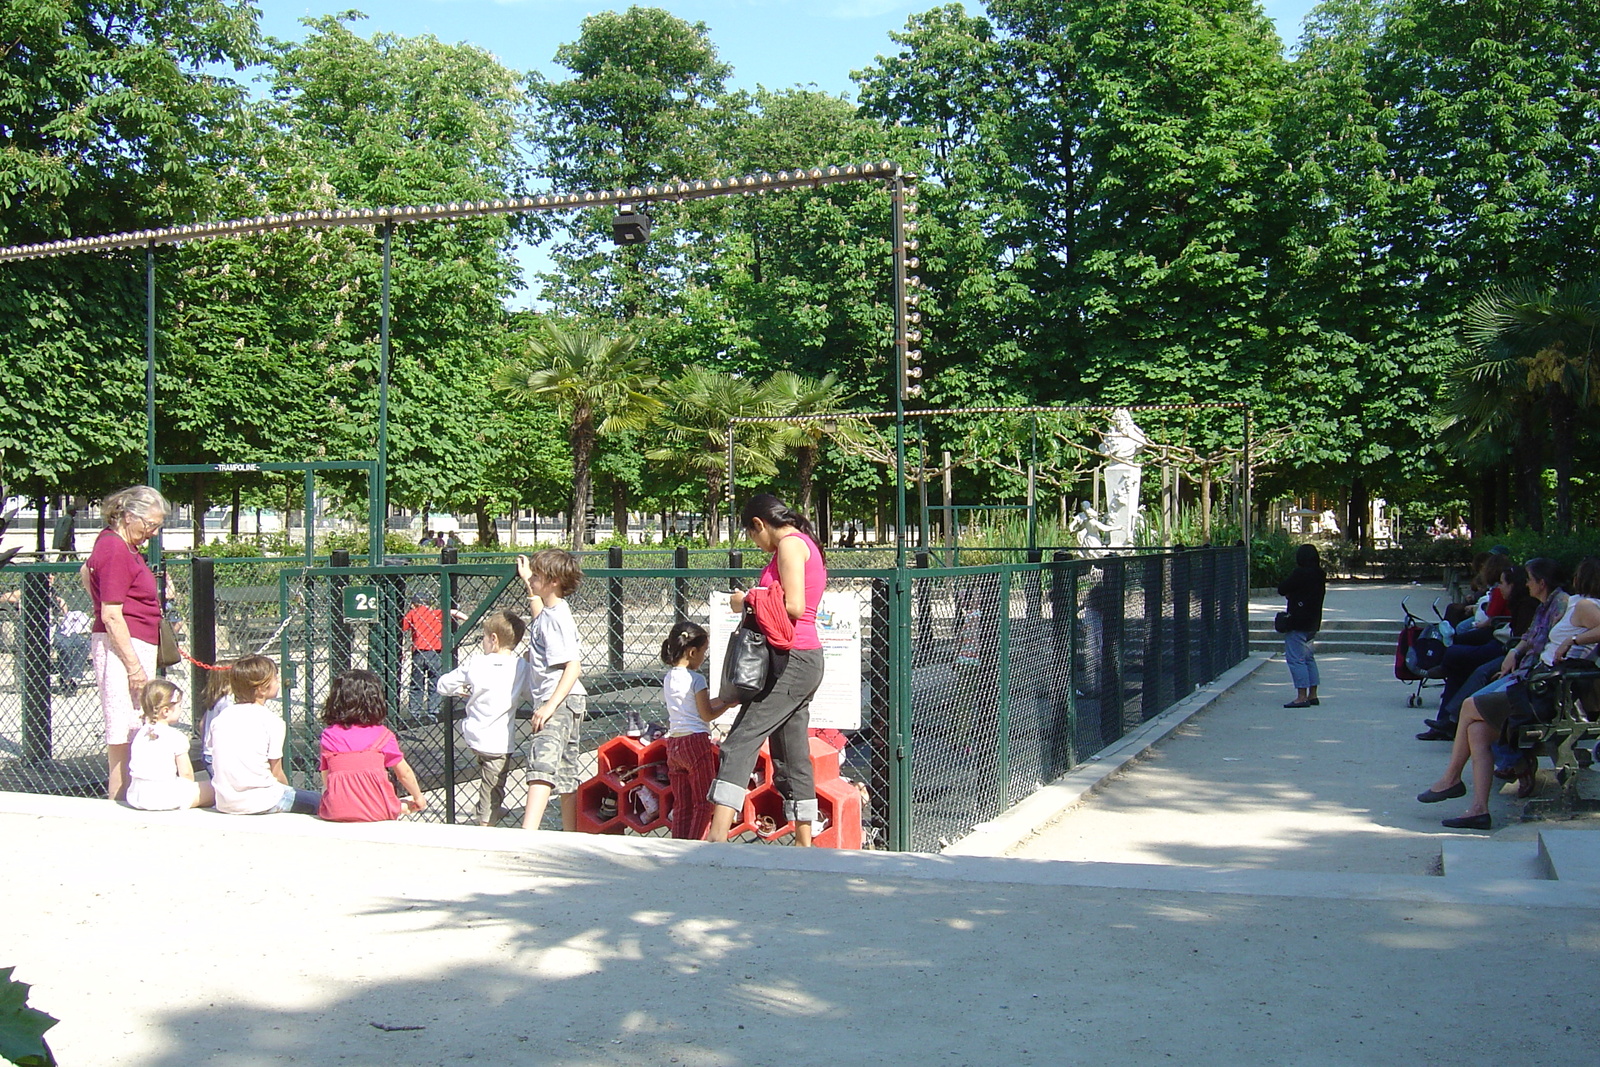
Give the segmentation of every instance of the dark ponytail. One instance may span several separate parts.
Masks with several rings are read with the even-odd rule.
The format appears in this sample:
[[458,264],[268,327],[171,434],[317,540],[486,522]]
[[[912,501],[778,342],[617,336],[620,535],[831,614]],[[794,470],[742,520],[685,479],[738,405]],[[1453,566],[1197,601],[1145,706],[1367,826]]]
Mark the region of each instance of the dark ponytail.
[[675,666],[690,649],[709,644],[709,636],[704,628],[695,623],[684,620],[675,624],[662,644],[660,653],[662,662],[669,666]]
[[759,519],[768,526],[781,527],[789,526],[799,530],[816,544],[824,562],[826,561],[824,542],[818,539],[810,521],[801,513],[789,507],[773,494],[758,494],[747,502],[742,513],[742,522],[745,529],[750,530],[753,520]]

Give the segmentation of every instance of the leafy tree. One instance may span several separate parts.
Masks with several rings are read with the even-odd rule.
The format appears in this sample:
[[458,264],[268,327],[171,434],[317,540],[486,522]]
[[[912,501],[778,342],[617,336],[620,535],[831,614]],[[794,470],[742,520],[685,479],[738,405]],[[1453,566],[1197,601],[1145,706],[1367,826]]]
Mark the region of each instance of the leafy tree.
[[[671,178],[699,176],[715,169],[712,129],[723,120],[724,82],[731,69],[719,59],[705,24],[685,22],[660,9],[634,6],[623,12],[605,12],[583,19],[579,40],[560,46],[554,58],[573,75],[559,82],[531,74],[528,89],[536,105],[533,127],[537,172],[561,190],[640,187]],[[611,211],[585,213],[553,223],[563,236],[551,253],[557,270],[546,277],[546,297],[570,313],[613,317],[634,332],[649,333],[648,317],[666,314],[671,305],[671,290],[660,283],[684,271],[674,230],[675,208],[655,203],[649,207],[654,221],[651,243],[615,251],[610,248]]]
[[1594,405],[1600,373],[1600,282],[1586,281],[1557,289],[1525,283],[1496,288],[1478,297],[1467,307],[1465,335],[1474,355],[1458,367],[1457,376],[1464,386],[1462,412],[1481,430],[1492,430],[1499,419],[1491,398],[1516,409],[1526,422],[1524,434],[1534,425],[1548,426],[1555,479],[1555,532],[1564,536],[1572,531],[1572,487],[1575,434],[1580,413]]
[[634,354],[637,341],[632,336],[608,337],[591,329],[546,323],[545,328],[527,339],[526,351],[507,360],[494,374],[494,387],[517,401],[543,400],[556,404],[565,420],[572,459],[573,485],[571,520],[573,549],[579,548],[587,542],[587,511],[592,493],[592,464],[598,435],[642,427],[662,403],[647,393],[659,383],[650,364]]
[[[206,217],[215,198],[214,176],[226,169],[227,155],[211,134],[240,105],[242,89],[218,73],[218,67],[242,69],[261,55],[256,8],[245,0],[31,0],[0,5],[0,244],[24,243],[171,224]],[[0,476],[38,492],[62,489],[93,491],[135,478],[142,467],[143,324],[143,256],[75,257],[5,264],[0,296],[0,456],[5,457]]]
[[[778,415],[777,397],[770,383],[756,381],[700,366],[691,366],[662,386],[663,407],[657,422],[668,443],[647,453],[647,458],[705,477],[705,537],[713,543],[721,538],[721,509],[725,494],[731,419],[756,418]],[[732,427],[735,472],[771,478],[778,470],[778,460],[796,436],[786,426],[771,424],[743,424]]]
[[796,456],[798,490],[796,500],[799,510],[808,514],[812,512],[813,480],[824,441],[831,437],[847,445],[861,437],[865,428],[860,421],[840,417],[850,411],[849,394],[831,373],[819,378],[808,378],[789,371],[780,371],[772,376],[762,390],[772,403],[774,413],[789,420],[784,427],[790,432],[782,439],[790,445]]

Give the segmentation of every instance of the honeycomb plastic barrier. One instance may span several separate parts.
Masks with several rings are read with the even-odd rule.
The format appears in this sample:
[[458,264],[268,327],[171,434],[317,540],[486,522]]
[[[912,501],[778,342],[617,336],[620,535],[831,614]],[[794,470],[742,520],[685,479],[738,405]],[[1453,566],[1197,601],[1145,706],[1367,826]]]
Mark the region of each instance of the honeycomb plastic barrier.
[[[597,751],[597,774],[578,787],[578,830],[585,833],[648,834],[667,827],[676,801],[667,775],[665,738],[646,743],[642,739],[618,736],[601,743]],[[860,849],[862,844],[862,808],[858,784],[840,777],[840,753],[822,740],[811,738],[809,747],[816,784],[820,820],[825,826],[813,839],[818,847]],[[760,749],[740,817],[730,831],[730,838],[755,837],[772,841],[794,833],[794,824],[785,817],[783,798],[773,782],[773,763],[768,744]],[[774,828],[769,834],[758,830],[768,819]]]

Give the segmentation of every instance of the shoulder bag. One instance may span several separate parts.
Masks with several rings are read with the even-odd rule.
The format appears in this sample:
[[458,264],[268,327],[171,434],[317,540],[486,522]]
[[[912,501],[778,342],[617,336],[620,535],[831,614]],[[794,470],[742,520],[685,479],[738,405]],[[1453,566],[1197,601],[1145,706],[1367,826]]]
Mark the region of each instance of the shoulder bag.
[[723,699],[745,703],[759,695],[767,686],[771,672],[771,651],[766,637],[755,625],[752,613],[748,605],[740,624],[731,634],[723,660],[721,695]]

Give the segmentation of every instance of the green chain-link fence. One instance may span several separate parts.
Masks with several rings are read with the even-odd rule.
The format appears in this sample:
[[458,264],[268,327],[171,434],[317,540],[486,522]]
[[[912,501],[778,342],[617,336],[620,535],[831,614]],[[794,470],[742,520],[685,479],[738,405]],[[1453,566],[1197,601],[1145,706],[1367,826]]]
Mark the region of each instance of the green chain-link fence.
[[[944,568],[855,567],[856,554],[831,555],[829,588],[860,606],[861,729],[849,733],[842,773],[866,786],[865,837],[872,847],[926,851],[954,841],[1243,659],[1247,649],[1246,560],[1242,547],[1071,558],[1066,552],[1035,554],[1036,561]],[[185,644],[226,660],[264,647],[285,666],[284,713],[290,728],[285,764],[295,785],[315,789],[320,706],[331,677],[351,665],[370,668],[388,681],[392,723],[430,801],[422,820],[471,822],[478,802],[477,761],[459,738],[459,703],[435,696],[434,680],[479,647],[478,619],[493,609],[527,610],[510,556],[448,564],[414,559],[381,568],[308,567],[288,561],[217,561],[212,598],[195,595],[214,582],[205,568],[169,558],[165,577]],[[0,570],[0,789],[92,795],[103,790],[105,773],[98,704],[89,672],[60,632],[66,610],[89,610],[70,563]],[[738,558],[670,558],[673,567],[605,566],[635,561],[615,552],[585,555],[586,579],[569,601],[584,645],[584,683],[590,694],[583,749],[589,761],[598,743],[625,730],[631,711],[647,722],[661,722],[659,643],[676,618],[705,622],[709,596],[754,575]],[[444,612],[444,647],[436,657],[415,651],[402,619],[414,605]],[[527,752],[529,708],[518,723],[518,750]],[[185,665],[168,672],[202,681],[205,671]]]

